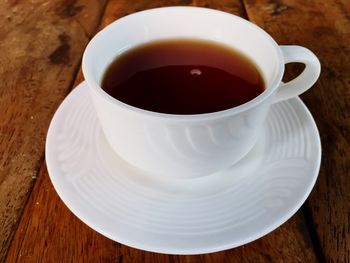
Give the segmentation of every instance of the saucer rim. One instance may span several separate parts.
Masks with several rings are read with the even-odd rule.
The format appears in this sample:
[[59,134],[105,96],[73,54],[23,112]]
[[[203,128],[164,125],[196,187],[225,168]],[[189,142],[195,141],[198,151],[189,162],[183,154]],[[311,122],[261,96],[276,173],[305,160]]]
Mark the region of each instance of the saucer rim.
[[48,154],[52,135],[53,123],[58,114],[67,103],[71,103],[66,99],[80,88],[80,89],[87,85],[85,81],[83,81],[72,90],[59,106],[54,115],[51,121],[47,134],[45,146],[45,152],[48,174],[53,186],[59,197],[71,212],[85,224],[95,231],[116,242],[135,248],[151,252],[178,255],[194,255],[210,253],[231,249],[241,246],[256,240],[268,234],[276,229],[283,224],[297,212],[309,196],[317,180],[321,164],[322,151],[320,135],[314,119],[311,113],[307,107],[298,96],[289,100],[296,100],[300,105],[308,120],[309,125],[312,130],[311,134],[314,134],[317,151],[317,157],[314,152],[313,154],[315,156],[313,173],[310,172],[310,180],[312,178],[302,197],[296,198],[300,200],[285,215],[274,221],[274,223],[267,226],[243,239],[223,245],[217,246],[204,247],[196,249],[192,248],[188,250],[182,248],[180,249],[164,247],[155,247],[141,242],[137,242],[123,238],[120,238],[110,234],[96,225],[82,214],[79,207],[75,204],[70,202],[65,196],[62,185],[56,177],[52,175],[56,169],[54,169],[54,162],[50,154]]

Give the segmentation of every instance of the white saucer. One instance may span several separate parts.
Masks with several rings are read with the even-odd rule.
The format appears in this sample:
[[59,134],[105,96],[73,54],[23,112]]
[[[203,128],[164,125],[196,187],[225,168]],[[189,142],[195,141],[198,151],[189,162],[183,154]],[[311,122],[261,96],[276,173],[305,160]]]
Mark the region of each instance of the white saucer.
[[93,229],[115,241],[141,249],[156,252],[174,254],[196,254],[214,252],[239,246],[259,238],[270,232],[282,224],[296,212],[306,199],[315,183],[319,171],[321,155],[320,138],[312,116],[298,97],[272,106],[263,134],[254,149],[241,161],[229,169],[202,178],[192,179],[162,179],[145,175],[138,169],[126,163],[111,150],[104,137],[88,94],[84,81],[65,99],[54,116],[48,132],[46,144],[46,159],[50,177],[57,192],[63,201],[74,214]]

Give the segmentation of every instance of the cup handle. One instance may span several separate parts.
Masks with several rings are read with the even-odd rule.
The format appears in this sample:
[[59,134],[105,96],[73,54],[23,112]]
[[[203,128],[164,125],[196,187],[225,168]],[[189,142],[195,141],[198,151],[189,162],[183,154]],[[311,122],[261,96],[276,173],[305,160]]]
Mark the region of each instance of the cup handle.
[[280,48],[283,54],[285,64],[295,62],[297,62],[305,64],[305,68],[301,74],[292,80],[288,82],[284,83],[282,82],[275,95],[273,104],[274,103],[285,100],[299,95],[307,90],[315,83],[319,76],[321,68],[320,63],[318,59],[313,52],[306,48],[299,46],[291,45],[287,46],[281,45]]

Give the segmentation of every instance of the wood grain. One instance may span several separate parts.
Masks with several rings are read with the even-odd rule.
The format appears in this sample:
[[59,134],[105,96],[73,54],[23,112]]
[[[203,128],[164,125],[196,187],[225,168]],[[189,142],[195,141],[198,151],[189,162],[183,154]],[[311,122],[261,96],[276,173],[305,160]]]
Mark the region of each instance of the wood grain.
[[322,71],[320,79],[312,89],[302,96],[315,118],[320,131],[323,148],[323,160],[319,179],[308,201],[311,224],[315,225],[321,247],[327,262],[350,262],[350,182],[349,178],[350,172],[350,48],[350,6],[348,0],[323,1],[311,0],[306,2],[294,0],[273,1],[265,0],[245,0],[245,5],[249,19],[265,29],[281,44],[297,44],[305,46],[313,50],[320,59],[322,66]]
[[[181,256],[160,254],[142,251],[119,244],[104,237],[89,228],[76,218],[63,204],[55,192],[49,179],[45,167],[43,167],[24,213],[7,258],[7,262],[57,262],[58,257],[62,262],[198,262],[317,262],[309,236],[302,215],[298,213],[284,225],[268,235],[252,243],[238,248],[216,253],[194,256]],[[119,17],[148,8],[173,5],[192,5],[210,7],[245,16],[245,12],[240,1],[225,0],[219,1],[131,1],[121,0],[119,1],[109,1],[100,28],[102,28]],[[77,76],[75,86],[83,79],[81,72]]]
[[96,0],[85,1],[64,0],[42,1],[30,1],[10,0],[0,2],[0,56],[1,60],[0,70],[0,185],[0,262],[4,258],[6,251],[14,232],[43,158],[45,136],[49,122],[55,109],[67,93],[74,80],[75,73],[79,66],[83,50],[90,36],[95,33],[105,2]]
[[211,8],[221,10],[238,15],[243,16],[244,18],[245,13],[244,8],[239,0],[219,0],[221,1],[213,0],[175,0],[137,1],[120,0],[118,1],[110,1],[107,6],[105,14],[101,22],[101,29],[118,18],[133,13],[147,9],[160,7],[171,6],[197,6]]

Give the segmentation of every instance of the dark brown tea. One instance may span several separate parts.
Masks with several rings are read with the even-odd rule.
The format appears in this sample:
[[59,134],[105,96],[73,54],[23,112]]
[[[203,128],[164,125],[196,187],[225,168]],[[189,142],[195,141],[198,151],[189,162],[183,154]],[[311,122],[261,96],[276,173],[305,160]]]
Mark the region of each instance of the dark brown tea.
[[102,80],[102,87],[108,94],[125,103],[139,108],[156,112],[174,114],[197,114],[215,112],[231,108],[252,100],[264,91],[264,82],[260,73],[252,61],[245,56],[231,48],[214,42],[189,39],[174,39],[168,40],[156,41],[141,45],[131,49],[120,55],[107,69]]

